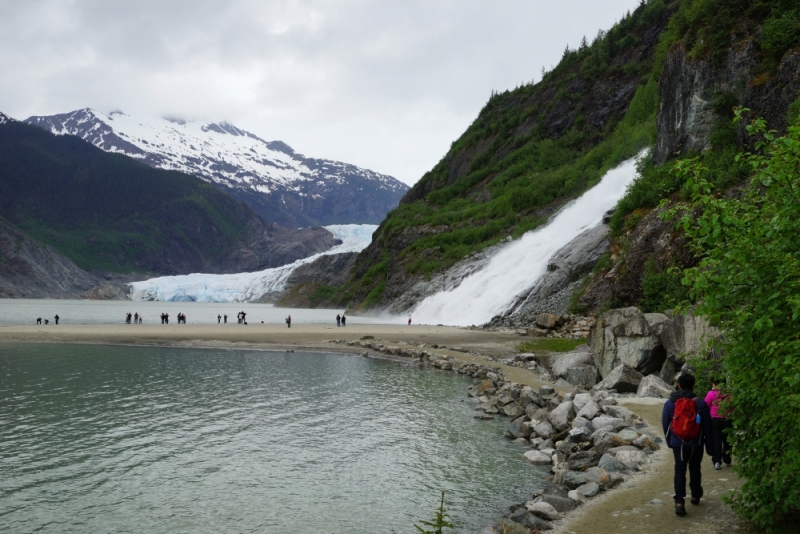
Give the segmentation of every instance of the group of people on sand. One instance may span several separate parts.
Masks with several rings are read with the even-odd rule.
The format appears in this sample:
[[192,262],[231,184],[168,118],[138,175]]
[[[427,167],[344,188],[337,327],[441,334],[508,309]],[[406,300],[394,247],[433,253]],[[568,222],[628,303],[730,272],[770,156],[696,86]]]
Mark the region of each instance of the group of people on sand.
[[[57,313],[54,317],[54,321],[56,325],[58,325],[60,317]],[[43,319],[42,318],[38,318],[37,317],[36,322],[37,325],[41,325],[43,321]],[[44,325],[49,325],[49,321],[48,319],[44,319]]]
[[[239,324],[243,324],[245,325],[247,324],[246,319],[246,314],[244,311],[240,311],[237,315],[237,319]],[[226,317],[226,323],[227,321],[227,315]]]
[[178,324],[186,324],[186,315],[182,313],[179,312],[177,316],[178,320]]
[[337,314],[336,318],[337,326],[338,327],[345,327],[346,325],[346,318],[344,313],[340,314],[342,315]]
[[[128,324],[142,324],[143,320],[143,316],[137,312],[133,314],[129,313],[126,313],[126,318],[125,323]],[[163,320],[163,315],[162,318]]]
[[683,374],[677,378],[676,389],[665,403],[662,413],[662,425],[667,444],[673,453],[675,465],[674,486],[675,513],[679,516],[687,515],[685,506],[686,490],[686,472],[689,471],[690,503],[698,506],[703,495],[701,468],[703,448],[711,458],[714,469],[721,470],[723,463],[728,466],[732,464],[731,451],[727,438],[726,431],[730,426],[724,404],[729,398],[722,391],[722,381],[712,378],[712,388],[703,399],[694,395],[695,377],[689,374]]

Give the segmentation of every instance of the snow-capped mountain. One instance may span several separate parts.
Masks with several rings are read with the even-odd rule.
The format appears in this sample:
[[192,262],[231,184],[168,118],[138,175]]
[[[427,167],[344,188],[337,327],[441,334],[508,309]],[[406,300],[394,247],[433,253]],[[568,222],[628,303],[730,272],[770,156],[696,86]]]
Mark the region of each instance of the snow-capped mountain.
[[1,112],[0,113],[0,124],[3,124],[7,122],[8,122],[15,120],[11,118]]
[[30,117],[25,121],[57,134],[76,135],[106,151],[124,154],[156,167],[189,173],[218,186],[248,204],[268,221],[291,226],[302,226],[359,223],[380,223],[388,211],[396,207],[408,186],[392,177],[340,162],[305,157],[281,141],[268,142],[227,122],[217,123],[189,122],[176,119],[149,119],[133,117],[120,112],[103,113],[88,108],[64,114]]

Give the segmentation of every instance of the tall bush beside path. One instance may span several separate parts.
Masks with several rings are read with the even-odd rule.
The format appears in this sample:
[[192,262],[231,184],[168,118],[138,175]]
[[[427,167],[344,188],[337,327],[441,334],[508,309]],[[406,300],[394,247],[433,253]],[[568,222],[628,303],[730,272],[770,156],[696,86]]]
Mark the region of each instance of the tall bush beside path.
[[[697,158],[676,162],[675,172],[686,181],[686,187],[691,192],[692,208],[682,207],[666,211],[664,217],[677,218],[677,224],[687,235],[694,252],[701,260],[697,267],[685,271],[683,280],[700,304],[699,311],[722,330],[723,368],[729,379],[733,428],[730,436],[737,471],[746,480],[730,500],[735,508],[761,528],[769,529],[780,516],[800,509],[800,122],[789,128],[787,136],[777,137],[760,118],[747,126],[748,133],[758,139],[755,153],[741,153],[736,159],[747,162],[753,170],[753,177],[741,191],[722,193],[713,189],[713,180]],[[741,120],[743,110],[738,110],[735,121]]]

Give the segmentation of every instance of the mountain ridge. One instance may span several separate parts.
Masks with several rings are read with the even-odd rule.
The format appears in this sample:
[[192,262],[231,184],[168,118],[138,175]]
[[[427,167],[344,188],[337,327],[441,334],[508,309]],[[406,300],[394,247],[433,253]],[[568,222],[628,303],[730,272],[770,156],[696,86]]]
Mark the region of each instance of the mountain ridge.
[[357,223],[379,223],[388,211],[394,208],[409,187],[393,177],[345,163],[325,159],[304,157],[282,141],[267,141],[228,122],[196,122],[173,118],[151,119],[133,117],[118,111],[103,114],[90,107],[62,114],[29,117],[25,122],[59,135],[75,135],[108,152],[123,153],[153,167],[179,171],[199,177],[246,203],[267,221],[291,227]]

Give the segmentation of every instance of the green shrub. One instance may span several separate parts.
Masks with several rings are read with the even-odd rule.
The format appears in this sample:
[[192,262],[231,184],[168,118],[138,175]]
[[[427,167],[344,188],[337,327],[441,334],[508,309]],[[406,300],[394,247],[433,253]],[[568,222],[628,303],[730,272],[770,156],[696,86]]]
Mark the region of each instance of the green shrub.
[[800,510],[800,419],[800,331],[797,325],[800,317],[800,219],[797,215],[800,183],[800,126],[791,127],[785,137],[779,138],[767,131],[764,121],[759,120],[746,128],[759,139],[756,154],[742,154],[739,158],[753,169],[754,175],[739,197],[718,196],[708,168],[698,158],[677,162],[676,168],[680,176],[687,180],[694,211],[673,209],[665,213],[665,217],[677,217],[677,224],[687,235],[691,248],[701,260],[697,267],[685,270],[684,282],[698,302],[697,312],[705,316],[723,332],[719,344],[723,353],[722,366],[729,379],[733,430],[729,435],[736,461],[735,469],[746,481],[730,500],[735,508],[760,529],[769,530],[782,515]]
[[654,259],[650,257],[647,262],[642,282],[643,296],[637,306],[647,313],[654,312],[658,313],[675,308],[689,299],[688,289],[682,283],[683,274],[678,268],[659,270]]

